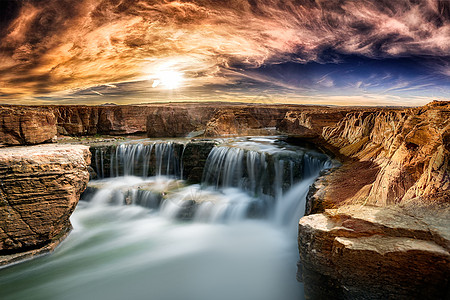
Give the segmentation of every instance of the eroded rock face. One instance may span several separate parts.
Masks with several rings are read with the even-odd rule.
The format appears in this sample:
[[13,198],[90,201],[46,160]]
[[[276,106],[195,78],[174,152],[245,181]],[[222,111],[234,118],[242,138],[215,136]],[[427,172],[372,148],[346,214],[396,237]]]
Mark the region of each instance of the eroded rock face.
[[51,108],[57,120],[58,135],[70,135],[75,136],[90,135],[94,135],[100,132],[99,127],[100,111],[100,107],[95,107],[83,106],[55,106]]
[[89,178],[88,167],[90,160],[89,148],[85,146],[65,145],[41,145],[29,147],[13,147],[0,150],[0,265],[11,262],[23,256],[38,254],[40,249],[50,250],[46,246],[51,244],[55,246],[60,239],[71,229],[69,218],[79,200],[80,195],[86,187]]
[[324,128],[323,136],[326,141],[339,149],[342,154],[363,161],[370,161],[375,163],[379,168],[378,174],[372,183],[348,200],[353,203],[358,201],[381,206],[409,201],[415,201],[420,202],[426,199],[433,199],[440,202],[447,202],[450,198],[450,148],[449,144],[450,128],[450,102],[435,102],[421,108],[393,111],[387,110],[375,112],[362,112],[349,114],[336,125]]
[[187,135],[191,132],[204,130],[207,123],[214,113],[214,108],[201,106],[197,107],[194,106],[190,107],[179,107],[176,106],[172,107],[161,107],[154,110],[147,118],[147,137],[182,137]]
[[314,299],[448,299],[450,295],[449,285],[450,271],[450,236],[448,230],[450,226],[450,213],[448,209],[430,213],[425,212],[425,209],[392,207],[388,208],[355,206],[345,206],[338,209],[328,210],[324,213],[303,217],[299,224],[299,247],[301,262],[299,277],[305,281],[305,290],[307,298]]
[[247,111],[242,109],[224,109],[217,112],[211,120],[207,123],[205,132],[205,136],[212,136],[235,135],[251,135],[261,133],[263,133],[258,131],[258,129],[263,129],[261,123],[251,114]]
[[56,136],[57,132],[56,121],[55,117],[51,111],[45,109],[29,107],[0,106],[0,144],[11,145],[27,145],[38,144],[46,142],[51,142]]
[[449,147],[450,125],[450,102],[433,102],[423,107],[410,109],[371,109],[352,112],[336,124],[323,129],[322,136],[329,148],[343,158],[344,165],[336,170],[328,171],[313,185],[308,196],[308,212],[320,212],[327,208],[340,208],[325,211],[325,213],[303,217],[300,222],[299,233],[299,248],[303,272],[298,276],[303,278],[307,296],[312,299],[449,299],[450,245],[450,151]]
[[284,117],[277,126],[277,129],[285,133],[305,138],[312,138],[321,136],[323,128],[327,126],[333,126],[345,116],[352,109],[342,108],[327,108],[319,107],[315,109],[295,110],[286,112]]

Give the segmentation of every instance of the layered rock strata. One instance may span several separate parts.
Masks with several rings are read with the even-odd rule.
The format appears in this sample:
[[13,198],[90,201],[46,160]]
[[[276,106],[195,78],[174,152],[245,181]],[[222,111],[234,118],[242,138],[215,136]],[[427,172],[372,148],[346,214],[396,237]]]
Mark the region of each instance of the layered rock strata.
[[231,109],[225,109],[217,112],[209,121],[206,125],[205,136],[249,135],[261,134],[261,131],[263,127],[259,121],[251,114],[247,111],[242,109],[241,110]]
[[56,136],[57,132],[56,123],[56,119],[52,112],[45,109],[29,107],[9,106],[0,106],[0,144],[9,145],[27,145],[38,144],[46,142],[51,142]]
[[32,256],[45,251],[50,251],[71,229],[69,218],[87,184],[89,177],[87,168],[90,162],[90,153],[88,147],[84,146],[64,145],[38,145],[40,146],[6,148],[0,151],[0,265],[6,264],[22,258]]
[[202,132],[207,130],[209,136],[216,135],[241,133],[245,134],[250,128],[254,134],[272,134],[264,129],[277,127],[280,131],[305,137],[315,136],[320,133],[322,127],[333,124],[343,117],[347,112],[355,110],[354,108],[347,108],[312,106],[286,105],[225,103],[215,102],[197,103],[163,103],[159,104],[86,106],[80,105],[27,107],[19,106],[3,106],[0,115],[3,121],[0,130],[0,140],[8,144],[36,144],[51,140],[56,134],[64,136],[111,135],[147,134],[148,137],[170,137],[185,136],[192,132]]
[[206,102],[207,103],[172,103],[129,105],[81,106],[55,106],[45,107],[41,109],[47,109],[55,115],[59,134],[77,136],[101,134],[106,135],[118,135],[141,134],[146,133],[148,137],[172,137],[185,136],[194,131],[204,131],[208,122],[219,110],[239,110],[243,109],[256,118],[262,127],[275,127],[283,118],[286,112],[293,109],[298,109],[298,106],[273,105],[255,105]]
[[[352,196],[345,199],[348,203],[362,203],[380,206],[410,201],[423,202],[450,202],[450,102],[434,102],[423,107],[403,110],[350,113],[334,126],[323,128],[323,138],[331,145],[338,148],[341,154],[362,162],[372,162],[375,168],[379,168],[373,182],[369,183]],[[345,172],[340,179],[345,179]]]
[[305,291],[308,299],[448,299],[450,295],[450,236],[448,228],[450,228],[450,210],[446,210],[427,212],[425,208],[376,207],[347,206],[337,209],[327,210],[322,214],[317,214],[304,217],[299,224],[299,245],[301,261],[301,276],[305,283]]
[[147,116],[147,124],[146,128],[148,137],[183,137],[194,131],[202,131],[208,121],[214,113],[214,108],[201,106],[197,107],[178,107],[163,107],[155,109],[152,113]]
[[336,170],[329,170],[312,186],[308,195],[307,212],[320,212],[327,208],[339,206],[339,210],[327,210],[322,214],[311,215],[301,219],[299,230],[299,248],[301,260],[299,279],[304,280],[307,298],[315,299],[449,299],[450,239],[450,102],[433,102],[423,107],[399,110],[385,109],[351,112],[336,124],[323,129],[322,137],[328,148],[344,159],[344,165]]
[[327,126],[332,126],[345,117],[347,113],[358,110],[355,108],[339,108],[317,107],[313,109],[309,108],[292,110],[287,112],[282,120],[277,125],[277,129],[281,132],[303,138],[316,138],[321,136],[323,128]]

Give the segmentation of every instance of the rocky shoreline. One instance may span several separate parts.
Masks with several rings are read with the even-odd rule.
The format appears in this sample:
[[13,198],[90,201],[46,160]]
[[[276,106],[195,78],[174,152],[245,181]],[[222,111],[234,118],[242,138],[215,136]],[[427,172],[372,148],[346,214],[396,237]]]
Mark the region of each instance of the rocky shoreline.
[[[312,144],[343,162],[342,167],[325,172],[313,185],[308,196],[307,213],[312,214],[301,219],[299,229],[299,248],[301,260],[298,277],[306,283],[306,297],[312,299],[378,299],[388,298],[407,299],[420,294],[423,299],[445,299],[449,298],[450,242],[450,102],[435,102],[419,108],[373,108],[278,105],[256,105],[213,103],[183,103],[118,106],[52,106],[44,107],[0,106],[0,143],[5,146],[28,145],[68,140],[77,143],[86,137],[98,135],[113,135],[112,139],[128,134],[145,134],[149,137],[261,135],[287,134],[293,142]],[[87,183],[90,154],[87,146],[53,145],[26,147],[9,147],[0,149],[0,179],[7,187],[2,187],[2,193],[9,198],[0,208],[3,215],[0,225],[1,242],[0,250],[4,264],[13,261],[5,259],[30,250],[46,249],[71,229],[68,219]],[[11,222],[7,217],[8,210],[12,206],[23,209]],[[48,209],[58,209],[59,216],[44,223]],[[11,230],[10,224],[25,221],[24,230]],[[48,194],[34,197],[30,189],[46,189]],[[40,174],[52,172],[45,180],[30,173]],[[43,199],[54,194],[55,205]],[[26,181],[13,180],[23,175]],[[40,228],[31,227],[38,223]]]

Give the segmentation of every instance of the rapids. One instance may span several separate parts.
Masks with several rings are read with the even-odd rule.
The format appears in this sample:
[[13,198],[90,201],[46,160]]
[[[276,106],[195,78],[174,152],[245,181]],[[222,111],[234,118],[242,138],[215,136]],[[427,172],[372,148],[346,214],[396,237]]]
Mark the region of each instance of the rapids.
[[[331,166],[331,161],[324,155],[314,151],[284,144],[276,138],[223,139],[208,155],[201,184],[187,185],[182,179],[183,156],[176,157],[173,146],[170,142],[123,144],[110,153],[109,179],[102,164],[106,153],[100,152],[92,159],[101,179],[90,183],[96,190],[81,200],[71,218],[74,229],[65,241],[51,254],[0,270],[0,299],[137,299],[166,300],[252,300],[303,299],[302,285],[296,281],[296,265],[298,254],[296,238],[297,222],[304,212],[306,195],[310,185],[322,170]],[[152,155],[156,158],[151,166],[149,162]]]

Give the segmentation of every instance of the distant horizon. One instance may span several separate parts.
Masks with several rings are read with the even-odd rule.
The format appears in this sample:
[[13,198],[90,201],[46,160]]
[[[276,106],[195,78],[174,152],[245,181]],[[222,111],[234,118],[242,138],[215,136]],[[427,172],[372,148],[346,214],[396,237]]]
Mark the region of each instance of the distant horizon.
[[436,101],[441,102],[450,102],[450,100],[441,100],[433,99],[428,102],[422,105],[354,105],[332,104],[290,103],[283,103],[279,102],[271,103],[266,103],[230,101],[165,101],[137,103],[128,103],[124,104],[110,103],[109,102],[97,104],[61,104],[57,103],[47,104],[27,104],[5,103],[0,103],[0,106],[23,106],[27,107],[58,106],[101,106],[105,107],[112,106],[137,106],[166,105],[174,104],[175,105],[191,104],[210,105],[218,104],[227,105],[245,105],[278,106],[303,106],[307,107],[311,106],[330,107],[349,107],[382,108],[396,108],[394,109],[408,108],[421,107]]
[[152,102],[219,101],[253,103],[280,103],[298,105],[381,106],[421,106],[433,100],[450,100],[450,1],[442,0],[355,1],[351,0],[262,0],[258,1],[240,0],[221,1],[191,0],[120,1],[110,0],[29,0],[25,1],[3,0],[0,4],[0,103],[31,105],[96,105],[107,102],[127,105],[131,103]]

